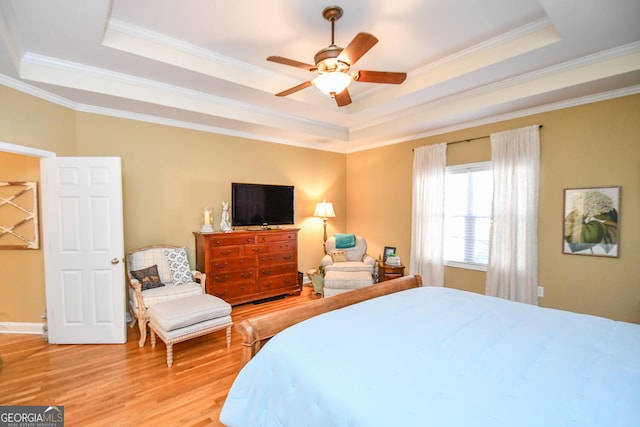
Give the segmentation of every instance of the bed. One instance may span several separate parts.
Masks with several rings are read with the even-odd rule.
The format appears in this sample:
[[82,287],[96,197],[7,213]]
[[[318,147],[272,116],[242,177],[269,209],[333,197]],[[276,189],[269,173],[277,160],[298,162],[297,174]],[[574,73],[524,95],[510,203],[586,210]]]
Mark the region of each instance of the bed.
[[447,288],[420,287],[418,278],[394,279],[366,295],[354,290],[346,301],[337,296],[318,301],[308,319],[298,322],[304,310],[298,310],[292,315],[267,316],[239,325],[249,359],[236,378],[223,407],[219,420],[227,426],[610,426],[640,426],[640,325],[615,321],[598,317],[532,306]]

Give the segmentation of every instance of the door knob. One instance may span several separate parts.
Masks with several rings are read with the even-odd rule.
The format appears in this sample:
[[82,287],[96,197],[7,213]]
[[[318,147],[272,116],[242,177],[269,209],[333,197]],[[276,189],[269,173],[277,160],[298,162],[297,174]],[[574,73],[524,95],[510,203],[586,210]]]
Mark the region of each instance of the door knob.
[[113,258],[111,261],[111,264],[114,265],[118,264],[121,261],[117,258]]

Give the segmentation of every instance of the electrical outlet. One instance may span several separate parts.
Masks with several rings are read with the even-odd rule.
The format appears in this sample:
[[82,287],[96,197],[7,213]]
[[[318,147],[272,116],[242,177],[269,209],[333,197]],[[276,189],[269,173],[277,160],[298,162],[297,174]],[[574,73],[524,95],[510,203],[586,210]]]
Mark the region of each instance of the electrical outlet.
[[544,287],[540,286],[538,286],[537,289],[537,296],[540,297],[544,297]]

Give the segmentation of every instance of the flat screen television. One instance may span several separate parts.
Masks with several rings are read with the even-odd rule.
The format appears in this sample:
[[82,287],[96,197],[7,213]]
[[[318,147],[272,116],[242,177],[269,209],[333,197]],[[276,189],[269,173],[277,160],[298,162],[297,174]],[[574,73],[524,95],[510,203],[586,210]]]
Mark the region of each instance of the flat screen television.
[[267,227],[273,225],[279,225],[294,224],[294,186],[240,183],[232,183],[232,194],[231,207],[232,225],[236,227],[249,226],[258,226]]

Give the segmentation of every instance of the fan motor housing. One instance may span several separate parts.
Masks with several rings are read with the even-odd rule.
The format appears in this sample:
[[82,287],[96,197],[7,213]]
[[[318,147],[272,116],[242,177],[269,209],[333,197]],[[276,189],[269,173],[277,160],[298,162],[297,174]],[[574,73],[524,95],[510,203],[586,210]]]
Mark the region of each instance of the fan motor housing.
[[331,45],[322,49],[315,54],[314,59],[317,68],[319,72],[345,71],[349,69],[349,64],[338,60],[337,58],[344,49],[335,45]]

